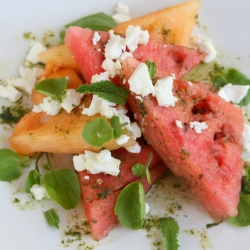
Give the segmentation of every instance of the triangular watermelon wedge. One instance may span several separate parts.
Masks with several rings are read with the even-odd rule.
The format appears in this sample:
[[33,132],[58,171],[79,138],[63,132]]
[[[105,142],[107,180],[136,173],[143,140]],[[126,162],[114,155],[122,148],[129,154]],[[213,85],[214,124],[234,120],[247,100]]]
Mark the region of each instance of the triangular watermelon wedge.
[[[243,115],[241,109],[226,101],[214,93],[210,91],[210,85],[205,83],[195,83],[191,84],[177,79],[174,83],[173,93],[179,99],[174,107],[163,107],[159,106],[155,98],[150,95],[143,98],[141,104],[133,93],[131,93],[128,101],[148,143],[156,149],[161,158],[174,174],[183,178],[189,185],[192,193],[217,222],[225,219],[229,216],[236,216],[239,199],[239,194],[241,187],[242,170],[243,168],[241,159],[242,145],[243,123]],[[128,80],[140,62],[133,58],[127,58],[122,66],[123,70],[120,75]],[[206,122],[208,128],[199,133],[190,127],[190,122]],[[176,125],[176,121],[182,122],[182,128]],[[129,87],[126,83],[127,90],[129,91]]]
[[[138,180],[138,177],[133,175],[131,169],[134,164],[138,162],[145,164],[151,151],[154,155],[150,166],[150,174],[152,183],[154,183],[159,177],[163,175],[167,168],[160,160],[154,149],[151,146],[141,143],[142,149],[139,154],[128,153],[125,149],[121,148],[112,152],[112,156],[121,160],[120,171],[118,176],[107,175],[102,173],[98,174],[90,174],[86,171],[79,172],[78,175],[82,193],[82,197],[85,211],[93,239],[99,240],[106,236],[118,223],[118,219],[114,212],[114,208],[116,200],[123,187],[132,182]],[[152,186],[144,179],[143,184],[146,193],[150,188]]]

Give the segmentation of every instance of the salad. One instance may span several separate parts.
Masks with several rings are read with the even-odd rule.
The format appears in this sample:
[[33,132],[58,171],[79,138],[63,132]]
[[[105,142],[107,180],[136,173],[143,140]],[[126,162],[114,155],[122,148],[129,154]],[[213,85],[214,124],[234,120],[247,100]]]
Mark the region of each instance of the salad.
[[[22,238],[18,239],[21,240],[21,239]],[[19,237],[18,235],[17,237]],[[203,233],[203,235],[204,235],[204,234]],[[100,245],[100,247],[101,247],[101,246]]]

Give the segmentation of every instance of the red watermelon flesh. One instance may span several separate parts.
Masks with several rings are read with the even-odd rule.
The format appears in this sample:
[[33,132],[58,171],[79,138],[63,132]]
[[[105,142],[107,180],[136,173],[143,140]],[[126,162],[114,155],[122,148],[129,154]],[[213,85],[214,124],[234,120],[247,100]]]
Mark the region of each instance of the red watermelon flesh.
[[[150,165],[150,172],[152,183],[162,175],[167,169],[165,165],[161,161],[151,146],[147,145],[142,145],[142,151],[138,154],[132,154],[121,148],[112,152],[112,156],[121,160],[120,171],[118,176],[107,175],[102,173],[93,175],[85,171],[79,172],[78,175],[82,192],[83,203],[90,227],[91,233],[93,238],[99,240],[106,236],[118,223],[118,219],[114,212],[114,208],[116,200],[123,187],[132,182],[137,180],[139,178],[132,174],[131,169],[134,164],[138,162],[145,164],[151,151],[154,155],[153,159]],[[150,186],[145,179],[143,182],[145,193],[149,190]],[[85,176],[89,176],[89,179],[85,179]]]
[[[193,83],[191,87],[187,82],[177,79],[174,83],[174,88],[173,93],[179,99],[174,107],[164,107],[158,106],[156,99],[150,95],[143,98],[142,106],[140,105],[134,94],[130,92],[129,103],[131,108],[139,124],[148,143],[156,149],[162,159],[175,175],[183,177],[190,187],[192,193],[216,221],[220,221],[230,216],[236,216],[239,199],[239,193],[241,188],[242,166],[241,156],[242,148],[243,119],[242,110],[232,104],[227,102],[214,93],[209,90],[209,84],[203,83]],[[120,75],[128,80],[134,70],[139,63],[133,58],[129,58],[123,64],[123,71]],[[199,134],[189,127],[189,122],[195,122],[193,121],[206,122],[208,127]],[[175,120],[179,120],[183,123],[183,128],[177,127]],[[126,86],[129,91],[128,85]]]
[[[142,62],[149,60],[155,62],[157,67],[159,76],[164,77],[173,73],[177,79],[181,78],[191,70],[195,66],[201,62],[205,56],[205,53],[194,49],[170,44],[166,44],[154,41],[150,41],[145,45],[139,45],[137,49],[133,54],[136,59]],[[105,56],[103,55],[105,46],[109,38],[109,33],[105,32],[98,32],[101,38],[97,45],[94,45],[92,39],[95,32],[87,28],[76,27],[72,26],[67,29],[65,37],[65,43],[66,45],[73,55],[76,62],[80,67],[86,83],[90,83],[93,75],[98,74],[104,71],[101,66]]]

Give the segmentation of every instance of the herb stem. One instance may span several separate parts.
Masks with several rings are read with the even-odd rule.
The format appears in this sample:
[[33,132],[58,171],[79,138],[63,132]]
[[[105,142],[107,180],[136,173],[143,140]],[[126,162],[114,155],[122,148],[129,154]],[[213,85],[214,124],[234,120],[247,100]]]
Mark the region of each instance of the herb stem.
[[146,161],[144,172],[141,177],[139,182],[142,183],[142,181],[144,177],[146,174],[147,168],[148,170],[153,157],[153,153],[151,151],[148,157],[147,162]]
[[41,154],[40,152],[36,158],[35,164],[35,168],[40,174],[38,163],[43,154],[43,152],[41,152]]
[[46,158],[47,160],[48,166],[51,171],[53,171],[53,168],[51,163],[50,158],[48,153],[45,153]]

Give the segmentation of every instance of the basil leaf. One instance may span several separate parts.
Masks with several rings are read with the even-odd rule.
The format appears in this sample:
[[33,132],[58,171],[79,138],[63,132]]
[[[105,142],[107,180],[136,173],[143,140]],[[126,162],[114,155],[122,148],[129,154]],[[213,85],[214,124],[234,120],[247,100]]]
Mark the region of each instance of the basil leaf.
[[53,78],[46,80],[41,81],[35,86],[35,90],[38,92],[39,92],[56,100],[61,101],[61,97],[62,97],[66,90],[67,85],[67,81],[65,77],[61,78]]
[[235,69],[231,68],[227,71],[227,72],[225,76],[228,81],[228,83],[230,83],[234,85],[250,85],[250,80],[247,76]]
[[113,116],[111,119],[111,125],[113,128],[113,138],[117,139],[118,138],[122,135],[123,131],[120,125],[120,118],[117,116]]
[[165,240],[165,242],[166,250],[177,250],[179,247],[178,241],[178,237],[179,231],[180,229],[178,224],[174,218],[169,217],[167,218],[161,218],[160,221],[160,226],[162,234]]
[[59,224],[60,220],[57,214],[55,209],[51,209],[45,212],[44,213],[45,218],[49,226],[56,227],[58,230],[59,228]]
[[218,88],[220,88],[226,85],[227,83],[228,85],[228,80],[224,77],[226,76],[220,75],[219,75],[215,77],[213,81],[213,85]]
[[44,186],[47,191],[49,196],[67,210],[71,209],[77,206],[79,202],[80,196],[80,188],[77,175],[73,170],[69,169],[59,169],[61,170],[53,171],[46,173],[44,181]]
[[22,160],[20,156],[16,153],[13,151],[9,149],[1,149],[0,152],[0,181],[4,181],[9,182],[13,180],[17,179],[22,175],[23,171],[21,166],[22,164]]
[[139,229],[141,228],[144,222],[145,210],[145,195],[143,185],[139,182],[133,182],[125,187],[121,192],[118,197],[116,203],[114,211],[122,225],[123,225],[128,228],[135,229],[133,230]]
[[82,85],[76,89],[77,92],[82,93],[93,94],[98,95],[98,96],[111,102],[113,102],[119,104],[125,104],[128,97],[128,93],[126,89],[124,87],[120,87],[110,81],[99,81],[101,82],[96,82],[90,85],[87,84],[83,85]]
[[247,106],[249,104],[250,100],[250,89],[249,89],[246,95],[238,104],[238,105],[242,107],[243,106]]
[[40,174],[37,169],[35,169],[30,171],[27,179],[25,185],[25,192],[28,193],[30,192],[30,188],[35,184],[41,185],[42,183],[41,175]]
[[154,79],[156,74],[156,66],[155,62],[152,62],[148,60],[145,61],[147,62],[145,62],[148,68],[149,74],[151,79]]
[[144,173],[145,168],[143,164],[139,163],[137,163],[132,167],[132,171],[133,175],[137,176],[138,177],[142,176]]
[[[107,31],[111,28],[115,27],[117,24],[117,23],[112,17],[105,14],[105,13],[104,13],[101,12],[86,16],[70,23],[65,25],[65,28],[67,28],[71,26],[76,26],[84,28],[89,28],[93,30],[98,30]],[[65,33],[63,30],[60,34],[60,38],[63,39],[64,39]]]
[[238,205],[238,215],[235,217],[229,217],[229,222],[237,226],[244,227],[249,226],[250,224],[250,209],[249,211],[250,203],[250,194],[241,194],[240,197],[240,201]]
[[82,138],[89,144],[93,146],[101,146],[106,142],[111,140],[112,138],[113,133],[112,130],[113,130],[111,126],[108,122],[106,118],[102,117],[97,117],[99,118],[95,118],[92,122],[87,123],[84,127],[82,133]]

